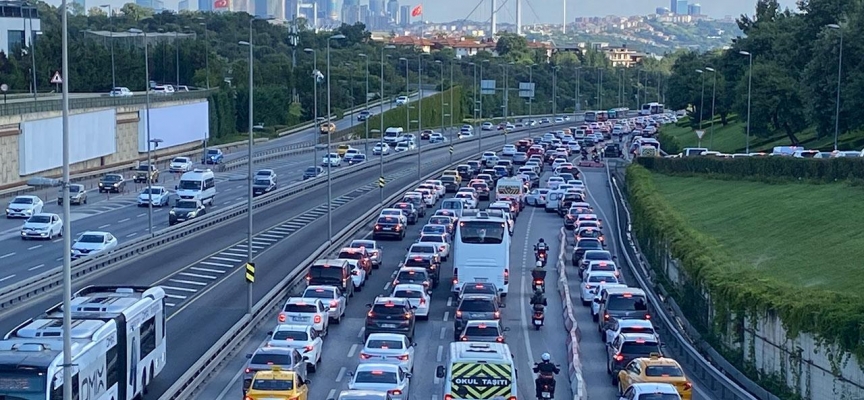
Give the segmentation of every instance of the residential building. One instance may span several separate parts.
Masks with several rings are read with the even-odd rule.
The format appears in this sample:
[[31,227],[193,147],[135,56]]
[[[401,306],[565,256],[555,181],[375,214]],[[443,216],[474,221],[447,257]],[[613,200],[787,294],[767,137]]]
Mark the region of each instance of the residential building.
[[399,17],[400,26],[405,27],[409,26],[411,23],[411,11],[410,6],[404,5],[399,7],[400,13],[399,11],[400,19]]
[[599,49],[604,52],[604,53],[611,63],[612,67],[624,67],[629,68],[634,66],[640,62],[645,56],[631,49],[627,48],[626,43],[620,47],[604,47]]
[[677,1],[679,0],[670,0],[670,9],[671,13],[677,13]]
[[164,11],[164,4],[163,0],[136,0],[136,4],[142,7],[148,8],[152,10],[157,13]]
[[341,15],[341,21],[347,24],[352,25],[358,22],[362,22],[365,23],[365,20],[361,18],[360,8],[359,4],[359,0],[344,0],[343,3]]
[[700,16],[701,14],[701,5],[697,3],[695,4],[691,4],[688,6],[688,10],[687,14],[691,16]]
[[0,2],[0,51],[7,54],[17,48],[26,47],[30,47],[36,39],[37,35],[41,33],[41,21],[39,17],[37,8],[33,5],[24,4],[19,2]]

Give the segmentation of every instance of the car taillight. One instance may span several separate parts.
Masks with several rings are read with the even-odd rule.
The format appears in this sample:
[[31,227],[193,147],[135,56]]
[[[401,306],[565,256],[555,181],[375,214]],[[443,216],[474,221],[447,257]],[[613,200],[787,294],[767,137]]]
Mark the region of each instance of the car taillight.
[[617,362],[623,361],[624,357],[624,356],[620,354],[616,354],[614,357],[615,361],[619,361]]
[[280,313],[278,317],[278,321],[281,323],[286,321],[286,315],[284,313]]
[[330,307],[333,308],[337,307],[338,303],[336,300],[331,300],[330,303]]
[[407,361],[409,358],[409,356],[407,355],[401,355],[397,357],[398,360],[403,361]]
[[650,314],[646,314],[645,317],[646,320],[650,320],[651,319],[651,315]]
[[367,317],[372,318],[374,317],[374,313],[371,311],[370,310],[367,314]]
[[691,390],[692,388],[692,383],[690,382],[685,382],[684,387],[685,390]]
[[411,313],[407,313],[404,315],[406,319],[410,319],[412,316],[412,314]]
[[426,304],[426,302],[425,298],[421,298],[419,303],[422,305],[422,304]]
[[504,338],[500,336],[496,338],[496,341],[500,343],[503,343],[504,342]]
[[458,310],[457,310],[455,314],[457,318],[461,318],[462,314],[462,311]]
[[585,287],[586,289],[590,289],[592,288],[590,284],[586,284]]
[[495,311],[494,314],[493,313],[495,319],[500,319],[500,311]]
[[452,395],[448,394],[444,396],[444,400],[452,400],[455,398]]
[[381,229],[380,225],[376,224],[374,228],[375,230],[379,230]]
[[445,246],[440,246],[439,249],[440,252],[443,252],[445,250]]
[[506,286],[509,282],[509,269],[505,269],[504,272],[504,283]]
[[402,393],[402,391],[398,389],[393,389],[395,390],[388,390],[388,393],[392,395],[401,395]]
[[609,314],[604,314],[604,320],[609,320],[610,316]]
[[370,359],[372,356],[373,355],[366,354],[361,352],[359,356],[361,359],[366,360]]
[[314,319],[314,323],[321,323],[322,319],[320,315],[315,315]]
[[460,339],[462,341],[466,341],[469,339],[465,336],[461,336]]
[[253,400],[253,398],[249,396],[246,396],[245,395],[244,400]]
[[401,230],[402,227],[400,227],[402,226],[397,224],[395,227],[396,232],[397,231]]
[[251,369],[247,367],[245,370],[245,373],[251,373]]

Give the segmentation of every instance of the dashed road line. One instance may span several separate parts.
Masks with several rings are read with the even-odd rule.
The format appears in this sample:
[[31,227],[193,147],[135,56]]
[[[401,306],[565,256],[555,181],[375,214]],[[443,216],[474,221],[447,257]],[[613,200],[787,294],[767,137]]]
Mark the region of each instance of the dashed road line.
[[201,264],[228,268],[232,268],[235,266],[228,264],[220,263],[205,261],[203,261],[199,263]]
[[108,227],[112,225],[110,224],[106,224],[102,225],[96,228],[99,229],[103,229]]
[[169,298],[178,299],[182,300],[187,298],[186,296],[170,294],[166,293],[165,296]]
[[219,270],[207,268],[197,267],[190,267],[191,271],[192,270],[203,272],[216,273],[223,274],[227,271],[223,270]]
[[239,262],[243,261],[241,259],[237,259],[225,257],[213,256],[209,258],[222,261],[235,262]]
[[[18,253],[13,252],[12,253],[8,253],[4,255],[0,256],[0,260],[1,259],[7,258],[13,256]],[[58,260],[62,260],[62,256],[61,258]]]
[[169,281],[177,283],[192,285],[199,286],[207,286],[207,283],[194,281],[178,279],[172,279],[174,278],[170,279],[169,280]]
[[218,277],[207,275],[198,274],[186,272],[180,272],[179,275],[189,276],[194,278],[198,278],[214,280]]
[[10,279],[16,276],[17,275],[13,274],[2,278],[0,278],[0,282]]
[[[194,293],[198,291],[194,289],[193,289],[178,287],[169,286],[161,285],[164,289],[174,290],[184,292]],[[181,297],[184,298],[186,297]]]
[[347,358],[352,358],[354,355],[357,349],[358,346],[355,342],[350,348],[348,353]]
[[117,222],[120,224],[121,224],[126,222],[130,220],[130,218],[124,218],[126,219],[122,219]]
[[37,245],[29,247],[28,250],[34,250],[42,247],[43,245],[39,244],[41,245]]
[[450,311],[445,311],[443,318],[443,321],[446,322],[448,321],[450,313],[448,312]]
[[33,271],[44,267],[46,265],[44,264],[39,264],[39,265],[29,268],[28,271]]

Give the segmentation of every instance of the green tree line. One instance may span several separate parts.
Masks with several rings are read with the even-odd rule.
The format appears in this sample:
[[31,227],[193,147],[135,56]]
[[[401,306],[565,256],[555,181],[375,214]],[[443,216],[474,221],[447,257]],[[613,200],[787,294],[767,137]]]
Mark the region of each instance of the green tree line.
[[[702,53],[688,52],[680,55],[672,67],[667,100],[669,106],[679,109],[689,108],[693,125],[711,118],[711,100],[715,77],[706,67],[716,69],[716,114],[724,125],[732,112],[745,121],[748,113],[748,90],[751,135],[762,138],[785,136],[793,146],[801,143],[798,137],[805,129],[814,128],[817,138],[833,136],[836,128],[839,134],[864,129],[864,114],[857,111],[864,102],[864,71],[855,67],[864,54],[864,36],[857,34],[864,29],[864,1],[809,0],[797,2],[800,12],[783,9],[777,0],[758,0],[754,15],[742,15],[736,20],[744,35],[732,41],[729,48]],[[838,84],[838,66],[840,62],[841,36],[843,57],[840,79],[839,118],[835,118]],[[703,78],[706,101],[702,101]],[[752,87],[750,68],[752,55]],[[705,72],[699,75],[697,68]]]

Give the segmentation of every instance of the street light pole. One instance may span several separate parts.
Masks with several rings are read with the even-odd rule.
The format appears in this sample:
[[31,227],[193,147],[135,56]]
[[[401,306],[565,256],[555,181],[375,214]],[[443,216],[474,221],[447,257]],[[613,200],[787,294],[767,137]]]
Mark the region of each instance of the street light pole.
[[[421,164],[421,149],[419,137],[422,131],[422,101],[423,97],[422,82],[422,57],[423,53],[422,52],[418,54],[418,116],[417,120],[418,122],[418,139],[416,143],[417,153],[417,175],[418,185],[420,182],[422,177]],[[422,41],[422,35],[421,37],[421,43]]]
[[[253,204],[253,183],[254,174],[253,170],[254,162],[253,156],[254,136],[254,63],[253,25],[254,17],[249,20],[249,42],[239,42],[240,45],[245,45],[249,47],[249,79],[248,83],[249,87],[248,130],[248,153],[247,170],[248,174],[247,211],[247,256],[246,263],[251,264],[253,260]],[[247,312],[251,314],[253,305],[252,286],[251,282],[247,284]]]
[[[399,60],[405,62],[405,68],[406,90],[406,99],[408,96],[410,91],[409,86],[409,78],[408,76],[409,72],[408,59],[402,56]],[[406,133],[410,131],[410,107],[407,101],[405,105],[406,115],[406,122],[405,131]]]
[[698,121],[700,131],[702,128],[704,101],[704,71],[700,69],[695,70],[701,77],[701,98],[700,103]]
[[69,133],[69,82],[68,39],[69,34],[68,25],[68,15],[67,0],[61,0],[62,26],[62,54],[61,58],[62,96],[62,144],[63,174],[63,245],[64,249],[63,262],[63,347],[63,399],[72,399],[72,371],[73,367],[71,329],[71,299],[72,295],[71,260],[71,226],[69,191],[70,174]]
[[[210,89],[210,80],[209,57],[209,35],[206,22],[201,22],[200,25],[204,27],[205,43],[205,61],[206,81],[206,85],[207,89]],[[204,18],[199,18],[202,19]]]
[[749,57],[748,90],[747,120],[746,133],[746,148],[745,152],[749,154],[751,149],[749,148],[750,142],[750,135],[751,107],[752,85],[752,53],[745,51],[739,51],[739,54]]
[[557,81],[557,77],[558,65],[552,68],[552,109],[553,121],[556,114]]
[[[483,64],[489,62],[489,60],[483,60],[480,64],[480,81],[479,104],[479,120],[482,121],[483,119],[483,91],[482,87],[483,77]],[[482,152],[482,140],[483,132],[482,127],[478,131],[478,152]]]
[[[319,72],[317,68],[317,51],[307,47],[304,52],[313,54],[313,69],[312,73],[313,83],[313,116],[315,132],[319,132],[318,109],[318,93],[317,91]],[[313,146],[313,161],[312,165],[313,167],[317,166],[317,139],[316,142]]]
[[[715,117],[716,86],[716,80],[717,74],[715,69],[710,67],[706,67],[705,70],[712,72],[712,93],[711,114],[710,131],[709,144],[709,148],[713,148],[714,121]],[[659,82],[658,84],[658,94],[659,92]]]
[[175,60],[176,80],[176,89],[179,89],[180,83],[179,59],[179,32],[175,31],[175,39],[174,43],[175,49]]
[[[332,229],[332,176],[331,172],[332,168],[332,162],[329,156],[332,144],[332,135],[328,130],[327,137],[327,189],[328,195],[327,200],[328,208],[327,212],[328,230],[328,241],[332,241],[333,234]],[[340,33],[329,37],[327,41],[327,117],[328,129],[331,122],[331,78],[330,57],[331,41],[334,40],[344,39],[346,37]]]
[[840,109],[842,68],[843,46],[843,32],[841,28],[838,24],[830,24],[826,26],[831,29],[836,29],[838,32],[840,37],[839,48],[838,67],[837,86],[835,106],[835,118],[834,141],[834,151],[838,151],[839,125],[839,113]]
[[100,8],[108,8],[108,18],[110,22],[111,20],[110,27],[111,25],[110,40],[111,63],[112,65],[112,91],[116,86],[116,79],[115,60],[114,45],[113,36],[114,24],[112,7],[110,4],[100,5]]
[[[395,48],[395,45],[387,45],[382,47],[381,52],[380,70],[379,117],[380,128],[379,133],[379,140],[378,142],[380,147],[379,160],[379,178],[382,182],[384,179],[384,170],[383,166],[384,146],[383,136],[384,132],[384,103],[385,99],[384,86],[384,72],[385,50]],[[379,185],[379,201],[382,206],[384,205],[384,187]]]
[[[530,92],[530,96],[528,98],[529,115],[533,116],[533,102],[534,92],[533,87]],[[529,72],[529,86],[533,86],[533,70],[534,64],[530,64],[529,66],[528,64]],[[531,133],[529,130],[529,137],[531,137]],[[529,118],[529,122],[531,121]]]
[[366,72],[365,77],[366,83],[364,110],[366,113],[364,122],[365,128],[364,154],[369,155],[369,151],[368,147],[369,143],[369,114],[368,112],[369,106],[369,58],[366,54],[358,54],[361,58],[365,59],[366,63]]

